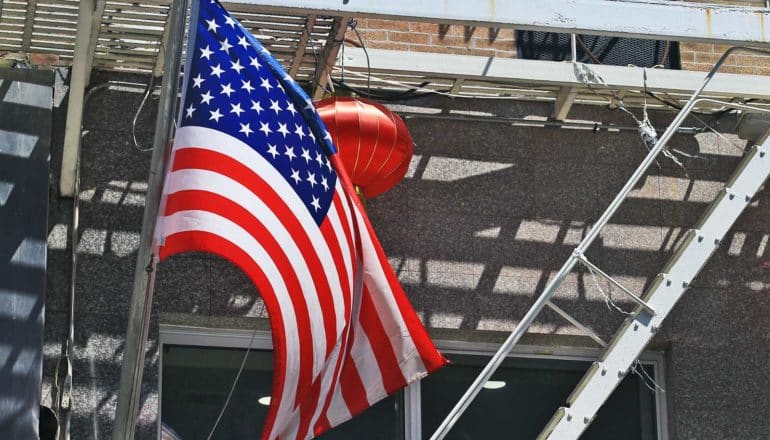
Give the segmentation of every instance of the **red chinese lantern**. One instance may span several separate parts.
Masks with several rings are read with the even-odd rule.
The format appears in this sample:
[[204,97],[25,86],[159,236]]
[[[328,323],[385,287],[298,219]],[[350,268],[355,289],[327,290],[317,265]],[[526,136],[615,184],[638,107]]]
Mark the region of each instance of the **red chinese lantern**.
[[379,103],[367,99],[338,96],[325,99],[316,103],[316,107],[329,132],[353,184],[359,187],[365,197],[370,198],[386,192],[402,179],[408,168],[413,152],[413,142],[404,121],[398,116]]

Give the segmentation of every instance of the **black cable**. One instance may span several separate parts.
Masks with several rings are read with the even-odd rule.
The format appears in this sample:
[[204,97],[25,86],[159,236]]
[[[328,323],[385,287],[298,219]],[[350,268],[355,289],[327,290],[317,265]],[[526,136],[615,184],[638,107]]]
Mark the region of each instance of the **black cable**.
[[[431,83],[427,81],[420,84],[415,87],[402,92],[391,92],[381,91],[375,92],[363,90],[349,85],[342,81],[343,80],[332,79],[336,87],[355,93],[366,98],[377,100],[390,101],[395,101],[413,99],[436,94],[433,92],[417,92],[420,90]],[[448,93],[448,90],[444,91],[437,90],[438,93]]]
[[371,78],[371,68],[369,55],[366,46],[363,41],[357,28],[357,23],[352,17],[349,25],[354,32],[364,52],[367,64],[367,91],[371,90],[370,84]]

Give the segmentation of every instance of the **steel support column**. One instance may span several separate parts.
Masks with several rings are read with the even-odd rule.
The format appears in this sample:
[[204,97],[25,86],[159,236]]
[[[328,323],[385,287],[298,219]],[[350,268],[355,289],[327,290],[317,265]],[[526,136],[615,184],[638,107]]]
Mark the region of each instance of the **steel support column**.
[[70,197],[74,195],[76,175],[76,170],[79,164],[82,118],[85,89],[89,82],[90,72],[94,51],[91,47],[91,43],[96,40],[92,35],[95,22],[101,18],[96,19],[96,14],[100,9],[103,13],[105,0],[80,0],[74,54],[72,63],[64,141],[60,180],[60,192],[62,196]]

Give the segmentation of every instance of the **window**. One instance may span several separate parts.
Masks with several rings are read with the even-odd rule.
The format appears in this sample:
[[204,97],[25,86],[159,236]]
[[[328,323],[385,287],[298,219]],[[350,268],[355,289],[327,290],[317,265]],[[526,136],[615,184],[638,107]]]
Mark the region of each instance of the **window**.
[[[545,355],[538,349],[519,348],[517,353],[507,358],[447,437],[451,439],[508,438],[513,433],[519,438],[535,438],[573,389],[597,354],[597,350],[557,350]],[[205,329],[161,325],[161,343],[160,418],[164,426],[171,429],[183,440],[204,438],[212,426],[225,400],[252,336],[252,331]],[[360,438],[390,440],[394,439],[415,440],[429,437],[480,371],[496,348],[495,344],[476,344],[436,341],[439,347],[454,363],[404,391],[380,402],[359,416],[322,436],[324,440]],[[599,413],[583,438],[590,440],[617,439],[644,440],[666,439],[665,400],[637,375],[629,374]],[[227,410],[213,439],[258,438],[268,408],[272,377],[272,352],[269,332],[260,332],[255,338],[245,367]],[[650,354],[643,362],[645,372],[660,383],[662,374],[662,355]]]
[[[537,359],[522,357],[509,357],[504,361],[448,435],[446,440],[509,438],[513,432],[516,438],[535,439],[575,387],[592,363],[584,361],[557,359]],[[582,438],[589,440],[653,440],[657,439],[655,393],[643,383],[637,374],[629,374],[623,381],[600,411]],[[424,379],[421,384],[423,438],[429,437],[482,370],[488,360],[488,356],[468,355],[447,353],[453,364]],[[645,365],[646,372],[654,378],[654,366]]]
[[[161,409],[160,415],[163,428],[171,431],[182,440],[206,438],[223,406],[247,349],[236,348],[196,346],[162,343]],[[258,345],[265,348],[250,350],[245,366],[225,412],[212,439],[259,438],[269,405],[272,379],[273,354],[263,338]],[[359,416],[319,437],[324,440],[337,440],[359,438],[378,440],[396,440],[404,438],[404,408],[403,393],[398,393],[381,401]]]

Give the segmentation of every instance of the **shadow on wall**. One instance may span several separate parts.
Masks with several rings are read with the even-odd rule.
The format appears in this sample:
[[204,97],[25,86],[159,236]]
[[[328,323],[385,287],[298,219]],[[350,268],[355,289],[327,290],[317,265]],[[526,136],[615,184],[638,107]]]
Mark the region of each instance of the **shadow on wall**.
[[[457,338],[478,338],[488,330],[493,340],[512,328],[626,180],[646,152],[636,132],[598,132],[536,127],[515,127],[493,123],[427,120],[407,119],[416,144],[414,161],[405,180],[384,196],[368,201],[367,209],[385,249],[416,308],[432,332],[445,332]],[[78,286],[75,438],[100,438],[110,431],[144,201],[150,154],[137,151],[131,139],[131,116],[141,100],[141,87],[136,91],[110,91],[94,95],[86,112],[82,170]],[[696,157],[684,157],[686,172],[664,158],[646,176],[588,254],[595,263],[634,291],[641,292],[657,273],[688,227],[692,226],[735,167],[745,145],[736,136],[676,136],[673,146]],[[198,325],[242,325],[243,316],[266,317],[264,308],[249,280],[226,261],[206,255],[185,254],[163,263],[158,272],[140,425],[143,439],[152,437],[157,403],[157,320]],[[745,336],[740,326],[767,315],[767,272],[761,268],[770,231],[769,194],[761,193],[696,282],[690,306],[710,307],[713,325],[726,331],[722,338]],[[46,340],[46,377],[50,378],[59,347],[68,271],[68,201],[57,201],[49,227],[49,324]],[[590,274],[577,270],[565,281],[554,302],[605,336],[613,331],[623,316],[608,310]],[[473,110],[510,116],[543,115],[551,109],[545,103],[498,103],[421,99],[408,105]],[[534,333],[575,335],[578,331],[548,311],[533,326]],[[690,318],[674,316],[668,339],[698,337],[699,328],[685,325]],[[610,110],[574,108],[576,118],[629,122]],[[142,145],[149,145],[154,118],[152,104],[140,116],[138,131]],[[599,280],[599,284],[622,308],[632,308],[622,295]],[[735,301],[698,302],[711,297],[748,299],[739,306]],[[662,127],[671,114],[657,115],[656,125]],[[96,73],[93,84],[111,78]],[[141,83],[145,77],[120,78]]]

